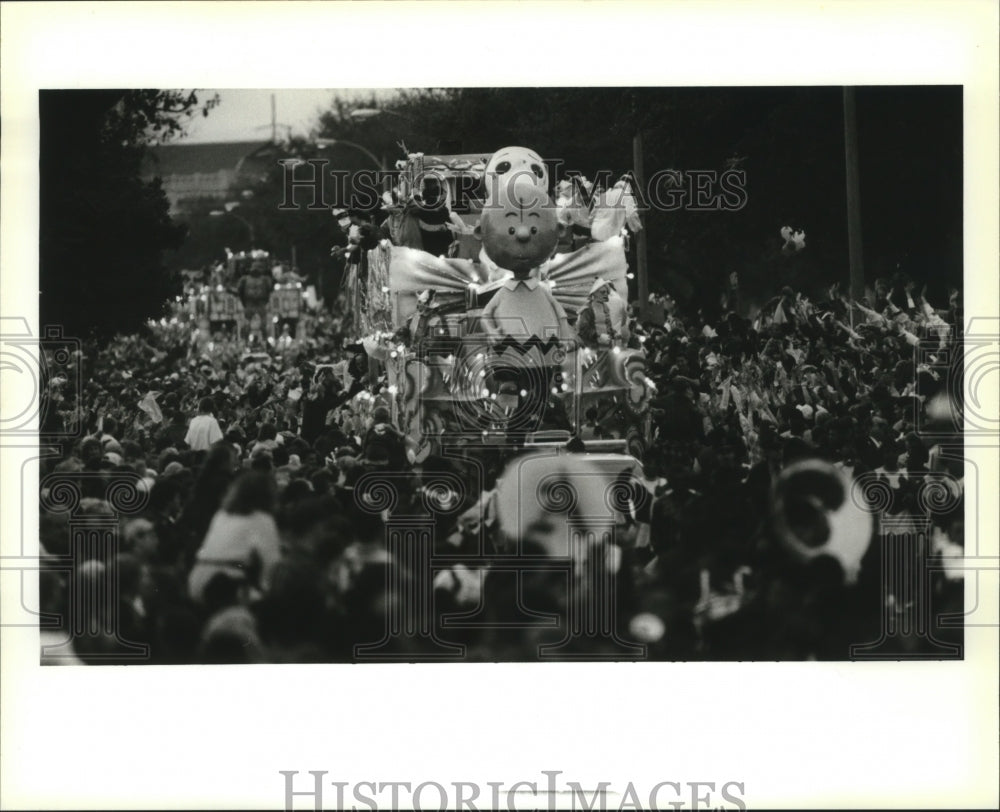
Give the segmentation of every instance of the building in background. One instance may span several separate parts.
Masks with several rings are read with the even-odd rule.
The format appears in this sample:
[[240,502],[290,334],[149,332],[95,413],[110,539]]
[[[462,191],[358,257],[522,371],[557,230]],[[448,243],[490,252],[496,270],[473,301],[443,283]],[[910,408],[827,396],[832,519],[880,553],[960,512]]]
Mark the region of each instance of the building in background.
[[158,176],[162,178],[163,188],[170,203],[171,214],[178,214],[182,201],[193,199],[212,199],[225,200],[231,193],[231,188],[243,181],[248,187],[264,178],[278,156],[280,146],[268,141],[243,141],[208,143],[177,143],[158,146],[151,150],[143,169],[143,180],[149,180]]

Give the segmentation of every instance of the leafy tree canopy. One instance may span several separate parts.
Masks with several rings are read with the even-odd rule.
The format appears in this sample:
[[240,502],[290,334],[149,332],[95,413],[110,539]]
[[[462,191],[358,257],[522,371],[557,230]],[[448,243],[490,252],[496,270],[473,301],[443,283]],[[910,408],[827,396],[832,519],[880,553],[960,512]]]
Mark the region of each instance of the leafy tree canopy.
[[[842,88],[837,87],[673,88],[669,87],[403,89],[391,100],[339,100],[320,122],[320,136],[350,139],[392,159],[403,157],[403,151],[434,153],[490,152],[506,144],[524,144],[561,163],[560,174],[573,170],[592,178],[603,169],[617,176],[632,169],[632,138],[642,132],[646,179],[662,169],[723,171],[732,167],[746,172],[746,204],[737,211],[704,211],[686,204],[671,211],[654,205],[646,216],[650,283],[694,305],[713,306],[731,273],[737,272],[744,294],[761,302],[786,283],[811,293],[848,276]],[[857,97],[862,186],[861,199],[867,281],[901,271],[930,286],[930,293],[941,301],[948,286],[962,284],[962,140],[961,89],[954,87],[858,88]],[[790,256],[783,252],[782,226],[806,231],[806,250]]]
[[166,300],[177,292],[176,280],[163,268],[162,251],[180,245],[185,229],[171,221],[168,202],[159,183],[140,180],[141,163],[147,147],[182,136],[187,119],[208,114],[218,99],[200,100],[196,92],[152,90],[42,90],[39,95],[40,124],[40,311],[43,324],[60,324],[70,336],[103,336],[139,330],[150,317],[159,316]]

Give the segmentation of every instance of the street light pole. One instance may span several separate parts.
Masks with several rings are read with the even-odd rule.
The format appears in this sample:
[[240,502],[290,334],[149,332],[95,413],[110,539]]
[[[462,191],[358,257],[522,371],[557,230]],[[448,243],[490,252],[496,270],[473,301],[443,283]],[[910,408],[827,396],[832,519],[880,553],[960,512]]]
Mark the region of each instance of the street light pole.
[[[637,268],[638,294],[640,305],[640,310],[644,310],[648,305],[649,292],[648,287],[647,252],[647,242],[645,222],[637,234]],[[638,187],[635,191],[637,198],[645,187],[643,160],[643,141],[641,132],[637,132],[633,139],[633,169],[635,182]],[[645,218],[640,212],[640,217],[644,222]]]

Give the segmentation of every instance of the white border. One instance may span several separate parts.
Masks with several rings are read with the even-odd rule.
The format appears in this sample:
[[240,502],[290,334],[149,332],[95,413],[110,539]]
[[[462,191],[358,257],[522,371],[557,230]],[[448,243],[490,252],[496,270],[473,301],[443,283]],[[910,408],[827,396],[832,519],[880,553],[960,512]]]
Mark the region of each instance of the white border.
[[[141,669],[38,668],[36,631],[3,629],[2,797],[7,808],[274,807],[283,803],[281,770],[328,770],[330,780],[540,780],[542,769],[565,771],[562,779],[650,785],[659,781],[744,781],[750,807],[997,806],[997,630],[969,630],[965,663],[881,664],[380,666]],[[969,315],[997,315],[998,54],[995,2],[860,2],[609,4],[341,4],[297,3],[2,4],[0,92],[2,103],[1,314],[26,317],[37,336],[37,89],[49,87],[382,87],[428,85],[706,85],[959,83],[965,85],[966,291]],[[20,472],[4,452],[3,554],[17,549],[22,506],[12,492]],[[980,505],[980,544],[997,547],[997,504]],[[995,493],[996,448],[981,454],[982,494]],[[980,599],[997,603],[995,576]],[[5,616],[18,596],[9,588],[2,596]]]

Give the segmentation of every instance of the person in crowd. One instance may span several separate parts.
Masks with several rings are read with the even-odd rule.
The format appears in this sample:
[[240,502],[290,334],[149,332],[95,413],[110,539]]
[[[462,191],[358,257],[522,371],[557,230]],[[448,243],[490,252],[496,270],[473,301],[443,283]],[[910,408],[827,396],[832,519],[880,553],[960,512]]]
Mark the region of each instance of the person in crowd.
[[101,428],[94,434],[100,444],[103,452],[121,453],[121,447],[115,435],[118,431],[118,424],[114,417],[106,416],[101,420]]
[[272,457],[279,445],[277,428],[272,422],[265,422],[260,426],[256,441],[253,445],[250,452],[251,458],[256,456],[262,452],[268,452]]
[[169,447],[179,448],[185,445],[189,422],[183,410],[174,408],[165,410],[168,418],[164,423],[155,433],[155,444],[158,449]]
[[326,425],[327,415],[343,402],[344,396],[341,384],[337,379],[331,366],[327,366],[317,371],[302,406],[302,424],[301,437],[309,443],[314,443],[323,432]]
[[605,349],[615,346],[621,347],[627,345],[630,338],[629,325],[625,303],[607,280],[599,279],[594,282],[589,294],[588,305],[579,312],[576,328],[581,342],[592,349]]
[[179,531],[184,535],[184,551],[185,560],[189,565],[195,551],[202,542],[206,532],[240,466],[238,455],[230,444],[224,441],[214,444],[206,455],[193,482],[188,499],[181,514]]
[[373,411],[372,424],[365,434],[362,444],[362,451],[365,459],[380,464],[384,464],[389,470],[400,471],[407,467],[406,448],[406,442],[404,436],[391,424],[391,416],[388,408],[381,406]]
[[265,274],[265,260],[257,258],[253,260],[251,264],[250,273],[241,277],[237,285],[237,293],[243,305],[245,318],[250,333],[262,339],[267,313],[267,307],[273,288],[271,278]]
[[242,577],[256,592],[267,592],[271,570],[281,558],[281,543],[274,515],[276,506],[274,482],[270,476],[255,472],[249,472],[242,475],[231,485],[221,506],[212,519],[204,539],[196,555],[188,580],[189,593],[196,602],[204,601],[206,588],[217,573],[236,573],[235,577]]
[[218,421],[215,416],[215,403],[212,397],[206,396],[199,401],[197,414],[191,420],[184,441],[192,451],[206,451],[215,443],[223,438],[223,433]]
[[101,443],[99,439],[95,437],[88,437],[80,445],[80,456],[83,470],[95,472],[100,470],[100,466],[103,456],[103,451]]
[[[312,339],[248,356],[241,337],[213,336],[214,350],[189,348],[190,335],[164,328],[85,349],[85,385],[63,384],[59,420],[82,437],[60,457],[42,460],[42,474],[80,475],[86,512],[111,517],[106,491],[116,474],[142,477],[149,493],[138,513],[122,516],[117,558],[78,562],[67,575],[52,558],[69,552],[68,519],[42,500],[44,606],[65,611],[73,584],[94,584],[110,561],[124,575],[118,608],[131,639],[148,644],[152,663],[351,661],[357,645],[380,640],[395,597],[387,583],[420,585],[415,561],[386,542],[393,515],[432,523],[434,548],[464,557],[433,581],[437,611],[470,611],[482,600],[484,616],[506,626],[461,632],[471,658],[535,659],[541,631],[516,631],[524,612],[566,612],[567,584],[534,573],[517,585],[492,560],[498,550],[511,550],[490,507],[510,453],[470,452],[471,466],[434,455],[415,465],[390,415],[387,373],[370,369],[361,346],[344,340],[342,320],[319,313]],[[658,292],[641,317],[648,375],[655,385],[646,450],[621,486],[628,498],[616,508],[614,575],[622,638],[647,640],[650,656],[680,659],[845,658],[846,640],[876,639],[885,597],[879,593],[879,529],[855,583],[830,554],[803,563],[776,544],[772,498],[776,481],[789,466],[809,460],[824,460],[849,479],[869,478],[888,494],[884,515],[931,523],[929,552],[939,564],[928,581],[937,602],[961,607],[961,581],[946,563],[962,552],[962,471],[952,469],[936,443],[959,437],[946,418],[950,369],[934,366],[961,353],[961,298],[931,304],[910,279],[877,280],[872,297],[854,302],[833,287],[812,301],[804,291],[785,290],[756,314],[689,310]],[[591,404],[581,413],[581,430],[559,453],[586,453],[591,442],[607,437],[606,408]],[[374,511],[363,490],[381,475],[396,484],[396,501]],[[953,507],[931,513],[920,489],[929,477]],[[138,404],[154,388],[165,419],[157,424],[142,418]],[[916,346],[936,348],[934,359],[914,356]],[[429,496],[456,502],[426,511]],[[99,662],[98,652],[79,651],[82,662]],[[419,658],[419,642],[402,648]],[[599,284],[591,309],[608,287]],[[914,651],[931,644],[914,638]]]

